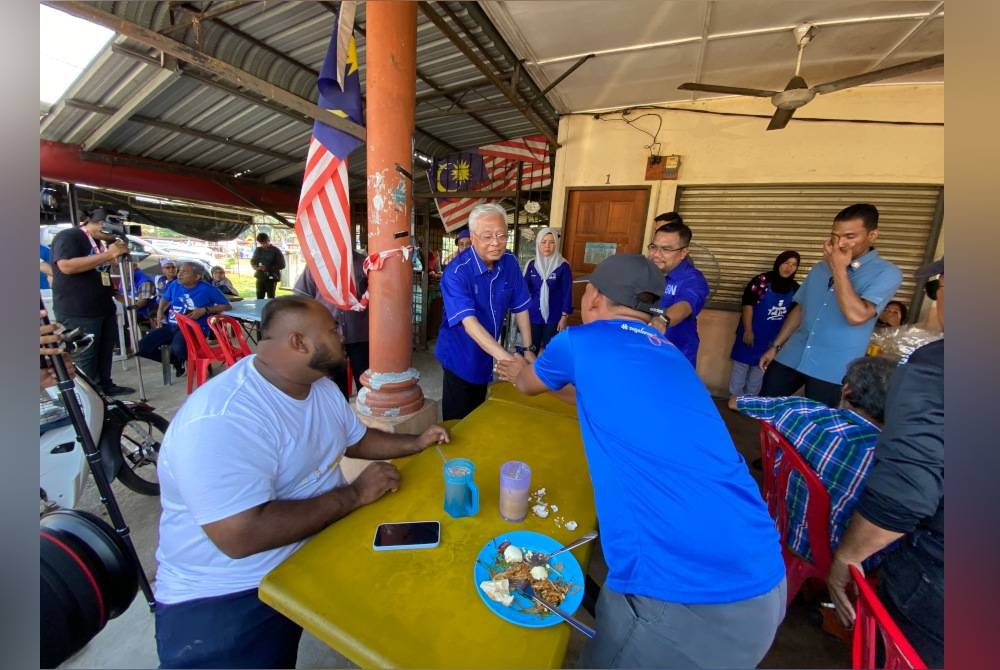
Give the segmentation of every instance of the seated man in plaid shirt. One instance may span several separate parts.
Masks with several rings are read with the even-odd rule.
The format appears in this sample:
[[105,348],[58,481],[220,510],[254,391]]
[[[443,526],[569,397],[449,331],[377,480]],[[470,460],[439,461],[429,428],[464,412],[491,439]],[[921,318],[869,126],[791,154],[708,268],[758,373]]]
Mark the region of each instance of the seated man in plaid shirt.
[[[877,357],[861,357],[849,363],[842,385],[840,408],[831,408],[823,403],[800,396],[770,398],[740,395],[736,401],[737,409],[745,415],[766,421],[791,443],[824,484],[830,496],[830,528],[831,548],[836,548],[861,493],[864,481],[874,460],[874,449],[883,424],[886,393],[895,364],[888,359]],[[787,498],[789,517],[789,547],[806,559],[811,559],[805,520],[807,489],[801,478],[793,472],[790,477]],[[776,458],[776,467],[780,459],[780,452]]]

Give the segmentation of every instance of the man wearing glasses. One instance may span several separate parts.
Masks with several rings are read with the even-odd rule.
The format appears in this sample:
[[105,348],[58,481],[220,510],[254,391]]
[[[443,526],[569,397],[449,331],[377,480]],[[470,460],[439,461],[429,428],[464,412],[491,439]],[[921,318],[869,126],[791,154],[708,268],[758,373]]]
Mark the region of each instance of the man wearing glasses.
[[657,215],[654,222],[665,222],[656,229],[653,240],[648,246],[648,257],[665,276],[664,294],[658,306],[665,311],[652,320],[652,325],[667,337],[685,356],[692,366],[696,368],[698,347],[700,342],[697,330],[697,316],[704,306],[710,291],[704,275],[687,259],[692,233],[675,211]]
[[442,420],[461,419],[485,401],[488,383],[492,380],[494,360],[509,361],[514,357],[497,342],[508,310],[514,312],[528,361],[534,360],[537,349],[532,340],[528,311],[530,297],[515,256],[505,249],[508,237],[505,210],[497,204],[481,204],[472,209],[469,216],[472,252],[462,254],[446,266],[440,285],[444,305],[442,322],[435,348],[435,355],[443,367]]

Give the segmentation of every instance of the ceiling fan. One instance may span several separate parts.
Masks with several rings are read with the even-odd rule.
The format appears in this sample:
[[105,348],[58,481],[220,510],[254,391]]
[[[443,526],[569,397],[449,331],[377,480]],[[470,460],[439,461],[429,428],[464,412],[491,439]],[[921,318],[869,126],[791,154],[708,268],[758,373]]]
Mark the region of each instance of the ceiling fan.
[[804,47],[814,38],[816,28],[813,24],[803,23],[794,27],[793,32],[798,45],[798,53],[794,75],[783,91],[776,91],[690,82],[680,85],[678,89],[760,97],[769,97],[776,110],[766,130],[782,129],[786,126],[796,110],[809,102],[818,94],[824,94],[933,68],[942,65],[945,56],[941,54],[857,75],[810,87],[799,74]]

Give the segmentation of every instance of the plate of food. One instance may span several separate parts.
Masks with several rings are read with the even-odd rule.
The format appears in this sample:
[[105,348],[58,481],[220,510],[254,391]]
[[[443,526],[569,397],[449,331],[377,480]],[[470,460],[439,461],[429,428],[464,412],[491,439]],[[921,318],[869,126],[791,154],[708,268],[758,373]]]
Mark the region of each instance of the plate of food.
[[541,569],[531,566],[527,560],[535,552],[551,553],[562,547],[561,543],[543,534],[530,531],[513,531],[499,535],[488,542],[478,554],[474,567],[474,587],[487,607],[500,617],[510,622],[524,627],[539,628],[558,625],[562,619],[516,591],[509,582],[520,579],[529,580],[536,595],[571,616],[582,603],[584,591],[584,576],[580,564],[570,552],[559,554]]

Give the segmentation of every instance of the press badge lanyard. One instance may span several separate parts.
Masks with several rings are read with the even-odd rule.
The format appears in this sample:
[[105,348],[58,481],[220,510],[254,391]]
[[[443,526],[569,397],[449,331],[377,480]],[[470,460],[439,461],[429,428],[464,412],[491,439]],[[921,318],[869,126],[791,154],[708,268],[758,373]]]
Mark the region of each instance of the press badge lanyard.
[[[103,253],[106,249],[106,247],[103,242],[99,244],[92,236],[90,232],[85,228],[82,229],[87,238],[91,246],[91,255]],[[101,278],[102,285],[109,287],[111,286],[110,273],[110,268],[106,270],[98,270]]]

